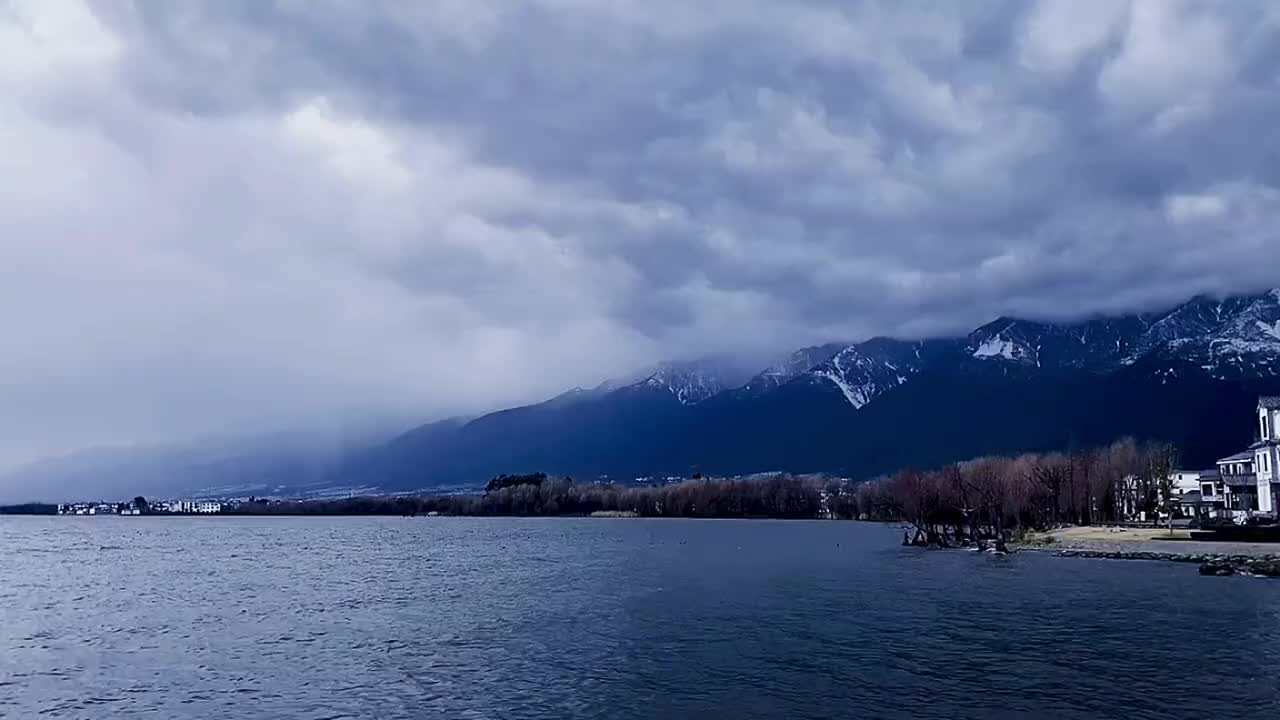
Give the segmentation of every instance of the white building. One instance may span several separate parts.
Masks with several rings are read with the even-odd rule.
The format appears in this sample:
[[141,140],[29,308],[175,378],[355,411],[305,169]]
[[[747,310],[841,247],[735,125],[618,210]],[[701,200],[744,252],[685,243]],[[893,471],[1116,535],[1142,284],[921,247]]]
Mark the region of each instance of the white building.
[[1259,432],[1259,441],[1253,445],[1256,480],[1256,489],[1259,512],[1275,513],[1280,495],[1280,440],[1280,396],[1264,396],[1259,398],[1257,409]]
[[[1280,507],[1280,396],[1263,396],[1258,398],[1257,413],[1258,440],[1246,450],[1217,461],[1217,478],[1203,472],[1199,478],[1202,505],[1225,514],[1239,522],[1250,516],[1258,513],[1275,515]],[[1189,481],[1190,473],[1184,479],[1179,472],[1174,475],[1175,487]]]
[[1171,475],[1172,494],[1176,497],[1182,496],[1190,492],[1195,492],[1201,490],[1200,481],[1202,476],[1206,475],[1206,471],[1176,470]]
[[218,501],[181,499],[177,500],[158,501],[151,504],[152,512],[179,514],[210,514],[222,512],[222,503]]
[[1251,450],[1237,453],[1217,461],[1218,477],[1215,483],[1214,499],[1219,500],[1229,516],[1238,521],[1260,510],[1255,469],[1255,455]]
[[1170,477],[1170,484],[1174,508],[1175,517],[1201,517],[1213,515],[1222,505],[1222,499],[1218,493],[1219,473],[1216,467],[1208,470],[1175,470]]

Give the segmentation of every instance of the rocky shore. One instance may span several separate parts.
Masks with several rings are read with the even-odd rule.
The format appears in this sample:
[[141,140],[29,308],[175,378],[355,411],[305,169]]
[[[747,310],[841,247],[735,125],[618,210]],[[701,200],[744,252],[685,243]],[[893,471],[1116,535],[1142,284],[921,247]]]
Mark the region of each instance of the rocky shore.
[[1255,575],[1271,577],[1280,577],[1280,553],[1263,556],[1234,554],[1182,553],[1141,551],[1073,549],[1069,548],[1055,551],[1059,557],[1072,557],[1125,560],[1167,561],[1198,564],[1200,574],[1221,576],[1238,575]]

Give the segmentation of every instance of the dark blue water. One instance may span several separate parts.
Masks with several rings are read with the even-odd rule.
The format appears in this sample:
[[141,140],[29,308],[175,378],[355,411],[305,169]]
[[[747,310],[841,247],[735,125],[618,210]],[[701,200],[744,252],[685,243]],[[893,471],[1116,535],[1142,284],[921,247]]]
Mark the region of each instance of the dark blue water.
[[0,715],[15,718],[829,718],[1121,718],[1280,717],[1280,582],[1247,578],[1201,578],[1187,565],[1066,559],[1028,553],[1007,558],[898,548],[894,529],[855,523],[806,522],[339,518],[7,518],[0,518]]

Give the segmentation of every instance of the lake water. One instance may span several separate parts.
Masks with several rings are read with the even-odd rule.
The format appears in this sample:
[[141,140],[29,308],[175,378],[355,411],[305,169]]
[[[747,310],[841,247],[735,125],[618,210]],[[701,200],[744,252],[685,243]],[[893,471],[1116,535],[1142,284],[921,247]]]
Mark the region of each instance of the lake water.
[[849,522],[396,518],[0,518],[0,716],[16,718],[998,718],[1280,718],[1280,582],[1249,578],[1203,578],[1190,565],[1070,559],[1028,552],[1006,558],[900,548],[896,529]]

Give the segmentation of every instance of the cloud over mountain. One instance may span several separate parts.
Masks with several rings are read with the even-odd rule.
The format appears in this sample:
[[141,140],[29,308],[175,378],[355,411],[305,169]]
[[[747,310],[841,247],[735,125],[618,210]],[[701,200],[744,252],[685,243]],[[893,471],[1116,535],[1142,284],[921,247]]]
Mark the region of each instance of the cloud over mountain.
[[0,7],[0,401],[0,466],[85,444],[164,439],[387,412],[417,417],[472,411],[549,396],[673,356],[768,352],[880,334],[913,337],[961,332],[1002,314],[1054,319],[1167,306],[1197,293],[1243,292],[1279,284],[1280,139],[1269,128],[1280,113],[1280,11],[1269,2],[1084,1],[967,3],[564,0],[509,2],[100,2],[14,0]]

